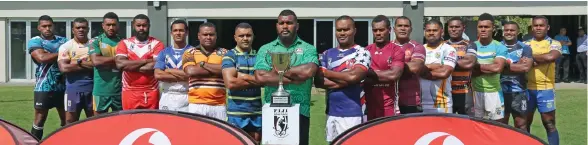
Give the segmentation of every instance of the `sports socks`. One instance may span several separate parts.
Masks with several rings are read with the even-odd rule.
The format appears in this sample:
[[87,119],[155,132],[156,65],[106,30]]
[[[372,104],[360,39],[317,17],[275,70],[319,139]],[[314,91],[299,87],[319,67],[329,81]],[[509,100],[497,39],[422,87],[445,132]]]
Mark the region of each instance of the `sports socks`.
[[551,132],[547,132],[547,134],[549,145],[559,145],[559,134],[557,128],[555,131]]
[[37,139],[41,140],[43,136],[43,127],[40,127],[33,124],[31,131],[31,134],[37,138]]

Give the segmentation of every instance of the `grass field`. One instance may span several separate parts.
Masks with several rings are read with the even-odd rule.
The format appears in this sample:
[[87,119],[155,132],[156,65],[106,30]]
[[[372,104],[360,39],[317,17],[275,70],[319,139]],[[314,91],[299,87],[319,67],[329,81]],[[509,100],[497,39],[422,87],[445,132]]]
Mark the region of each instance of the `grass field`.
[[[577,89],[573,90],[557,90],[557,125],[560,136],[560,144],[565,145],[586,145],[587,131],[586,133],[587,125],[587,108],[586,99],[587,97],[585,89]],[[33,119],[33,98],[32,87],[12,86],[0,86],[0,117],[21,127],[26,130],[30,130]],[[310,144],[315,145],[326,145],[324,128],[326,119],[324,114],[325,106],[325,101],[324,96],[314,95],[311,101],[311,117]],[[59,127],[59,121],[57,113],[53,109],[45,125],[45,137]],[[533,134],[545,140],[546,142],[546,134],[541,123],[539,115],[535,115],[534,124],[531,126]]]

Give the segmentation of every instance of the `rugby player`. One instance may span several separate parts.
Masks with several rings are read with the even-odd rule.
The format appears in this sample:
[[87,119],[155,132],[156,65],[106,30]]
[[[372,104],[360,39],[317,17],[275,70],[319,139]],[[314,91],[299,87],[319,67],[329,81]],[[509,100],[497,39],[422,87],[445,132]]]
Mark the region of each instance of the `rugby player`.
[[[299,144],[304,145],[309,144],[310,108],[310,98],[314,75],[315,75],[318,68],[318,55],[315,47],[299,38],[297,34],[299,26],[298,20],[295,13],[290,10],[282,10],[278,16],[276,26],[278,34],[278,38],[270,43],[266,44],[261,47],[257,56],[259,58],[263,58],[270,57],[267,51],[289,52],[293,52],[292,57],[296,57],[296,61],[290,63],[292,67],[284,74],[283,82],[284,84],[284,89],[291,94],[291,104],[300,104],[299,137]],[[264,85],[263,102],[265,103],[269,103],[271,99],[271,94],[277,90],[278,78],[278,74],[265,59],[256,59],[255,67],[255,77],[260,83]]]
[[451,87],[449,87],[451,80],[451,74],[453,71],[457,62],[457,56],[455,48],[443,42],[442,37],[444,32],[442,23],[440,21],[432,19],[425,23],[425,37],[427,42],[424,46],[426,50],[425,66],[429,69],[425,69],[421,75],[420,82],[422,97],[422,105],[424,113],[453,113]]
[[228,122],[242,129],[259,142],[261,141],[261,133],[262,117],[261,113],[262,109],[261,100],[261,89],[254,76],[254,66],[256,58],[256,51],[252,48],[254,37],[253,29],[249,23],[239,23],[235,29],[234,38],[237,45],[234,49],[228,51],[222,61],[222,71],[224,82],[229,91],[228,93],[227,108]]
[[422,44],[410,39],[410,35],[412,31],[412,25],[411,21],[408,17],[402,16],[396,19],[394,26],[394,30],[396,39],[392,41],[395,45],[399,46],[403,49],[404,53],[404,68],[398,81],[398,83],[403,85],[398,85],[398,103],[399,109],[401,114],[416,113],[422,112],[421,97],[421,93],[419,79],[419,75],[421,71],[427,69],[424,63],[425,57],[425,49]]
[[371,60],[367,77],[364,82],[364,90],[366,98],[367,119],[371,120],[382,117],[393,116],[399,115],[397,90],[396,89],[398,85],[397,81],[400,77],[404,68],[404,61],[405,55],[403,49],[390,41],[391,24],[388,18],[383,15],[377,15],[372,21],[372,31],[376,42],[367,46],[366,49],[371,54]]
[[501,121],[504,117],[504,101],[500,81],[500,74],[502,71],[506,62],[507,52],[506,46],[492,38],[492,33],[494,30],[494,20],[493,16],[487,13],[483,13],[479,17],[477,26],[477,30],[479,35],[479,40],[474,42],[478,48],[477,53],[477,62],[474,67],[473,72],[473,76],[472,83],[473,81],[474,111],[474,116],[480,118],[497,121]]
[[61,122],[60,125],[65,126],[65,115],[63,99],[65,91],[65,78],[59,69],[57,61],[58,57],[58,48],[69,40],[65,37],[54,35],[54,26],[53,19],[47,15],[43,15],[38,18],[38,24],[37,28],[41,35],[31,38],[28,43],[27,51],[31,56],[33,61],[37,66],[35,72],[35,76],[34,99],[35,116],[31,131],[30,131],[32,135],[41,140],[43,136],[43,128],[48,115],[49,110],[54,107],[58,113]]
[[74,34],[74,39],[70,40],[64,44],[60,46],[58,60],[60,71],[66,75],[66,93],[64,99],[66,105],[65,109],[66,113],[66,122],[69,124],[78,121],[82,110],[84,110],[87,118],[93,116],[92,92],[93,90],[93,65],[90,60],[89,51],[89,40],[88,36],[89,28],[89,22],[84,18],[77,18],[73,20],[72,31]]
[[[540,112],[543,125],[546,130],[549,144],[552,145],[559,145],[559,135],[556,127],[555,114],[556,105],[555,104],[555,92],[554,88],[555,80],[555,62],[562,54],[562,44],[556,40],[550,38],[547,34],[550,28],[547,17],[541,16],[537,16],[532,19],[533,38],[524,43],[528,45],[532,48],[533,58],[534,63],[532,69],[527,73],[528,85],[527,83],[529,100],[527,115],[527,127],[532,124],[534,114],[536,109]],[[530,126],[526,129],[530,132]]]
[[514,120],[514,127],[518,128],[524,131],[527,131],[526,113],[528,104],[527,89],[527,80],[525,75],[529,71],[533,64],[531,48],[520,41],[517,40],[517,36],[519,32],[519,27],[517,23],[510,21],[503,25],[504,40],[502,42],[508,49],[507,62],[500,78],[501,83],[504,95],[505,109],[504,123],[508,123],[511,112]]
[[344,15],[336,19],[335,24],[335,33],[339,46],[335,48],[331,48],[325,51],[319,60],[321,64],[321,71],[317,71],[315,79],[315,83],[317,87],[323,88],[327,89],[327,107],[326,112],[327,116],[326,129],[326,138],[327,142],[331,142],[338,136],[347,130],[363,122],[363,117],[362,107],[360,103],[360,94],[363,89],[360,83],[366,75],[370,64],[370,53],[360,46],[355,43],[354,39],[356,31],[355,22],[351,17]]
[[122,110],[121,96],[120,96],[122,87],[121,78],[121,72],[116,68],[115,59],[116,46],[122,38],[118,35],[119,25],[119,18],[114,12],[108,12],[103,17],[102,27],[105,32],[91,40],[90,50],[89,54],[94,67],[94,86],[98,86],[93,89],[94,112],[96,115],[108,112],[109,107],[113,111],[118,111]]
[[188,95],[189,103],[188,110],[189,112],[203,115],[227,121],[226,108],[226,91],[224,82],[222,76],[222,67],[221,69],[222,60],[227,50],[223,48],[218,47],[216,43],[217,35],[216,30],[216,26],[209,22],[199,25],[198,38],[201,44],[185,51],[182,57],[183,70],[189,77],[189,88]]
[[471,70],[476,61],[476,57],[477,49],[476,45],[472,43],[468,40],[464,39],[464,35],[465,25],[462,19],[458,17],[453,17],[447,21],[449,37],[451,38],[445,42],[456,50],[458,60],[454,70],[451,77],[451,83],[452,103],[453,113],[462,114],[462,115],[471,114],[471,109],[473,102],[470,79],[471,79]]
[[170,34],[173,39],[173,45],[164,49],[158,55],[154,68],[154,77],[161,83],[162,91],[159,104],[159,110],[165,110],[188,112],[188,83],[187,81],[188,77],[182,70],[182,56],[186,50],[192,48],[186,41],[186,37],[189,33],[188,24],[183,20],[174,20],[170,27],[171,32]]
[[139,14],[134,17],[132,22],[133,28],[136,32],[136,36],[126,39],[121,40],[117,45],[115,61],[117,69],[122,70],[122,90],[121,97],[123,110],[138,109],[157,109],[159,105],[159,95],[158,82],[154,76],[154,66],[156,57],[164,47],[162,42],[153,37],[149,36],[150,20],[145,14]]

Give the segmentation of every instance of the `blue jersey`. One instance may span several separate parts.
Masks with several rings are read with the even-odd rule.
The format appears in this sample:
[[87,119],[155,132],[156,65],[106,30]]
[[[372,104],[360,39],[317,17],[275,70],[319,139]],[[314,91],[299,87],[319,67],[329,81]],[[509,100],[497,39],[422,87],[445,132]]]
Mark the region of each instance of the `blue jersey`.
[[[567,36],[557,35],[556,35],[554,39],[560,41],[562,41],[571,42],[569,38]],[[567,44],[566,46],[563,42],[562,45],[562,54],[570,54],[569,48]]]
[[[154,69],[166,70],[167,69],[177,69],[181,70],[183,69],[182,62],[182,57],[185,51],[193,47],[189,45],[187,45],[183,48],[178,48],[168,47],[164,49],[159,53],[154,66]],[[185,92],[187,93],[189,87],[188,86],[188,82],[186,81],[184,82],[160,82],[160,86],[164,93],[169,91],[180,92]]]
[[[503,73],[500,78],[502,89],[503,91],[507,93],[522,92],[526,90],[527,88],[527,82],[526,78],[525,73],[518,74],[514,75],[510,74],[505,74]],[[508,45],[503,41],[502,43],[508,48],[507,53],[507,59],[514,63],[518,63],[522,57],[532,58],[532,51],[530,47],[521,42],[520,41],[513,45]]]
[[[35,71],[36,82],[34,90],[36,92],[61,92],[65,91],[65,79],[63,75],[60,71],[58,65],[57,60],[53,62],[49,63],[44,63],[36,62],[34,58],[33,60],[37,67]],[[50,53],[57,53],[60,46],[68,41],[68,39],[64,37],[58,36],[53,36],[56,38],[52,40],[44,40],[41,36],[37,36],[30,39],[28,43],[27,50],[29,54],[38,49],[42,49]]]
[[[327,90],[327,107],[326,113],[331,116],[346,117],[354,117],[363,115],[361,106],[360,101],[360,94],[362,91],[362,87],[358,84],[350,84],[350,85],[339,89]],[[361,46],[357,45],[354,47],[346,50],[342,50],[338,48],[333,48],[326,50],[323,54],[319,59],[322,67],[329,70],[337,72],[342,72],[351,70],[354,67],[362,67],[366,69],[369,68],[370,58],[370,53]]]
[[[155,69],[159,69],[163,70],[168,69],[183,69],[182,66],[182,57],[185,51],[192,47],[189,45],[187,45],[183,48],[179,49],[171,47],[168,47],[161,51],[158,56],[155,64],[154,67]],[[161,56],[163,57],[159,57],[159,56]]]
[[[227,111],[228,115],[260,115],[262,106],[261,101],[261,87],[254,87],[241,90],[228,90],[228,107]],[[238,72],[251,75],[254,75],[254,65],[256,61],[256,50],[251,50],[247,52],[242,51],[240,48],[237,47],[233,49],[228,51],[223,58],[222,63],[222,69],[229,68],[235,68]]]

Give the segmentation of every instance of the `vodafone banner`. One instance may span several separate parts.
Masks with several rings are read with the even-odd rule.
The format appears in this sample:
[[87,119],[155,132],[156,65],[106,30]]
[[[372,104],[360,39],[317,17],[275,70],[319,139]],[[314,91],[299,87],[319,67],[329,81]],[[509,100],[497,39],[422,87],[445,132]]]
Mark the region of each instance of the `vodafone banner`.
[[0,119],[0,145],[34,145],[38,144],[38,140],[26,131],[23,129],[19,127],[4,120]]
[[546,145],[547,143],[532,135],[514,128],[506,125],[470,117],[452,114],[412,114],[395,117],[388,117],[367,122],[346,131],[333,141],[333,145],[387,145],[391,144],[406,145]]
[[64,127],[51,134],[39,143],[42,145],[193,145],[197,144],[208,145],[254,145],[253,139],[243,131],[235,127],[220,120],[200,115],[158,110],[132,110],[130,111],[122,111],[88,119]]

